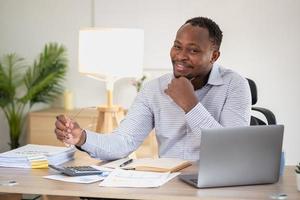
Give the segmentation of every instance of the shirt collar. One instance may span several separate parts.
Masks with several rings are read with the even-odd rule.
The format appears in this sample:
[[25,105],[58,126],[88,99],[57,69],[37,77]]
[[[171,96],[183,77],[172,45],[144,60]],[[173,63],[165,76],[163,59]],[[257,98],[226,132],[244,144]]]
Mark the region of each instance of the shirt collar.
[[213,66],[209,76],[207,84],[214,85],[220,85],[224,84],[223,79],[220,72],[220,66],[216,64],[213,64]]

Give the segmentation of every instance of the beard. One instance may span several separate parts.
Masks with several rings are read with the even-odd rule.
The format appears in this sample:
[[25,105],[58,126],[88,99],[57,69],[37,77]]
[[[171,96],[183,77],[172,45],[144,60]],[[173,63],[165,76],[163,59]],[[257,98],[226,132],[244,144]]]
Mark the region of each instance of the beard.
[[173,73],[175,78],[184,77],[191,81],[192,80],[196,78],[196,76],[191,75],[193,74],[181,75],[176,75],[174,70]]

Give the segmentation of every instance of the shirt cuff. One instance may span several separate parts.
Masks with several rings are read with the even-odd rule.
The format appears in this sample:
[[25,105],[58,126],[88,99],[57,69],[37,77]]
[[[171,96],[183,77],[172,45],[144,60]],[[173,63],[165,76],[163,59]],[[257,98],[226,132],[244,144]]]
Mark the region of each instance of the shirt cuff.
[[95,156],[95,152],[97,151],[96,147],[95,142],[96,141],[98,140],[98,136],[100,136],[96,133],[94,133],[88,130],[85,130],[86,134],[86,140],[84,144],[78,148],[77,146],[78,149],[86,152],[92,156],[93,157]]

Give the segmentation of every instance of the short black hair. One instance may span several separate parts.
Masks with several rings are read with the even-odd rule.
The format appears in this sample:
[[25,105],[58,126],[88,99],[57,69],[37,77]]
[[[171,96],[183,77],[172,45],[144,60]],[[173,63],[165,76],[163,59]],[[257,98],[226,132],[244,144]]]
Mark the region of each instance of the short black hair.
[[216,45],[218,50],[219,50],[222,40],[223,34],[221,30],[217,24],[212,20],[210,18],[202,17],[195,17],[186,21],[184,25],[186,24],[190,24],[193,26],[197,26],[202,28],[206,28],[208,30],[210,39],[212,39],[212,42]]

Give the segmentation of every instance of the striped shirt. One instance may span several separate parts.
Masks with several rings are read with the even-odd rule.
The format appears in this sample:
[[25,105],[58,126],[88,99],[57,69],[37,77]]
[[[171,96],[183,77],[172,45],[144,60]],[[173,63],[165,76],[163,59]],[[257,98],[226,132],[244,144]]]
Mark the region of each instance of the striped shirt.
[[247,80],[231,70],[222,67],[215,64],[212,69],[207,84],[203,87],[195,92],[199,102],[193,109],[186,113],[164,92],[170,82],[175,77],[171,74],[167,74],[162,76],[147,83],[139,93],[131,106],[127,115],[122,121],[117,129],[111,134],[98,134],[90,131],[86,131],[87,135],[86,142],[80,147],[92,156],[104,160],[108,160],[117,159],[128,155],[139,147],[150,132],[154,127],[159,148],[159,156],[179,158],[190,160],[198,160],[199,156],[201,136],[201,129],[224,127],[243,126],[250,125],[251,97],[250,89]]

